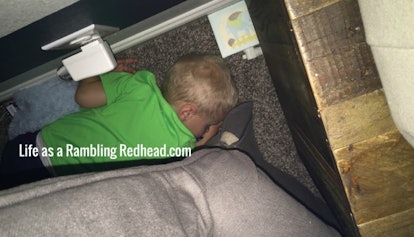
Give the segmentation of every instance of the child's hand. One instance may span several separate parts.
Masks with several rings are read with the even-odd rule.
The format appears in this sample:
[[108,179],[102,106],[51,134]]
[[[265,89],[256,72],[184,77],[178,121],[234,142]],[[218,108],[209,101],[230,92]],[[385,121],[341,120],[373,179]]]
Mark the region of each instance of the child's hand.
[[211,124],[207,132],[204,134],[202,139],[198,141],[197,141],[195,145],[196,147],[204,145],[208,140],[217,134],[221,127],[223,123],[224,122],[220,122],[220,123],[212,125]]
[[117,59],[117,66],[112,70],[115,72],[121,72],[136,73],[137,70],[134,67],[134,63],[135,65],[138,61],[138,59],[134,58],[126,58],[122,59]]

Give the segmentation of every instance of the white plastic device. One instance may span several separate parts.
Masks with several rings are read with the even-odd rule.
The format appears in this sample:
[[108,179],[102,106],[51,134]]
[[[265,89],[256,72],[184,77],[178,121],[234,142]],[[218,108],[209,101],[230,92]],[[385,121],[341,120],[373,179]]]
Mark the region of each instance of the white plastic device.
[[108,44],[100,38],[99,38],[81,47],[81,52],[78,53],[62,60],[63,65],[71,76],[73,80],[77,81],[104,73],[110,71],[115,68],[117,64],[112,52]]
[[93,24],[57,40],[42,47],[43,50],[72,49],[80,47],[81,51],[62,60],[63,65],[65,70],[62,69],[58,69],[59,76],[61,72],[68,73],[73,80],[77,81],[104,73],[110,71],[115,68],[117,64],[111,49],[107,42],[106,42],[100,38],[120,29],[114,27],[98,25]]

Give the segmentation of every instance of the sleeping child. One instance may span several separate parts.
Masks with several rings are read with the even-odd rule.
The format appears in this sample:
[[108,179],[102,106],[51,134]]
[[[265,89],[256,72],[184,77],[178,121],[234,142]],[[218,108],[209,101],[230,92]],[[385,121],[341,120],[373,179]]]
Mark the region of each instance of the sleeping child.
[[76,93],[75,100],[82,107],[80,111],[66,116],[51,123],[37,132],[21,135],[8,142],[1,161],[0,170],[2,189],[50,177],[98,171],[149,163],[155,161],[191,155],[188,151],[203,143],[215,134],[221,122],[229,110],[236,105],[238,96],[237,90],[228,70],[222,59],[216,56],[204,54],[191,54],[182,57],[170,68],[160,88],[157,86],[154,75],[147,71],[136,71],[129,65],[137,60],[131,59],[119,60],[117,68],[112,72],[80,81]]

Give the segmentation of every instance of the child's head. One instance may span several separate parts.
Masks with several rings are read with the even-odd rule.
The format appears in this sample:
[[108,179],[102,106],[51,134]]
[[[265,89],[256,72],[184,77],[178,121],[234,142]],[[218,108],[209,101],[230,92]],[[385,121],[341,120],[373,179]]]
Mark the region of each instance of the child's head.
[[207,130],[209,125],[216,124],[223,120],[228,111],[236,105],[238,98],[238,93],[235,85],[230,75],[230,72],[221,58],[213,55],[199,54],[192,54],[181,57],[168,71],[165,79],[163,82],[162,89],[165,99],[170,103],[177,113],[181,121],[192,131],[195,136],[201,136]]

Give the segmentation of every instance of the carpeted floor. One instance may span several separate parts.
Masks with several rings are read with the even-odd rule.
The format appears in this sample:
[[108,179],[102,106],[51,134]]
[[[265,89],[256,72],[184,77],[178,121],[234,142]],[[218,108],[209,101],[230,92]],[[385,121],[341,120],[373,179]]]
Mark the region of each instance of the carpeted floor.
[[[225,60],[229,67],[240,91],[240,101],[254,101],[254,131],[260,149],[264,157],[268,162],[294,177],[313,192],[316,197],[320,195],[299,157],[295,149],[290,132],[288,128],[282,111],[263,56],[257,58],[252,60],[246,60],[242,59],[243,53],[239,53],[226,58]],[[191,52],[206,52],[220,55],[220,53],[207,17],[204,17],[160,36],[142,44],[135,46],[116,55],[118,58],[131,57],[136,57],[140,59],[139,63],[136,65],[137,69],[143,69],[148,70],[154,73],[161,82],[164,73],[173,62],[181,55]],[[10,122],[8,117],[2,117],[0,125],[0,150],[4,146],[7,130],[7,124]],[[5,113],[1,112],[1,116]]]

